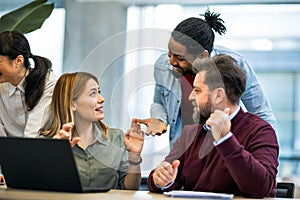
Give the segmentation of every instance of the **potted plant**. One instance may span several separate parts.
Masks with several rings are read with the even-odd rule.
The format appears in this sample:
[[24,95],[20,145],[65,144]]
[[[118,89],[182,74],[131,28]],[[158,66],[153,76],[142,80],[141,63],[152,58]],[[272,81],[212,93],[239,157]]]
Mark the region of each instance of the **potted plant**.
[[0,18],[0,32],[13,30],[17,30],[23,33],[24,34],[28,33],[40,28],[43,24],[45,20],[49,17],[52,12],[54,8],[54,3],[48,3],[48,0],[36,0],[23,6],[4,15]]

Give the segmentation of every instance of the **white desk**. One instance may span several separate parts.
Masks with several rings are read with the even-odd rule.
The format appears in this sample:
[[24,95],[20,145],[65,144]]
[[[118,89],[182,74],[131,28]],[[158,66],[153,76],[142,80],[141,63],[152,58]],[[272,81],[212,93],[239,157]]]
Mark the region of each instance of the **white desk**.
[[[104,193],[73,193],[51,192],[41,191],[29,190],[7,189],[3,186],[0,186],[0,199],[11,200],[145,200],[149,199],[156,200],[156,199],[163,200],[174,200],[187,199],[185,198],[173,198],[166,196],[162,194],[157,194],[146,191],[142,191],[120,190],[112,190],[108,192]],[[283,198],[268,198],[271,200],[284,200]],[[233,199],[240,200],[244,200],[246,198],[236,197]],[[248,200],[254,200],[253,198]],[[291,199],[286,199],[287,200]]]

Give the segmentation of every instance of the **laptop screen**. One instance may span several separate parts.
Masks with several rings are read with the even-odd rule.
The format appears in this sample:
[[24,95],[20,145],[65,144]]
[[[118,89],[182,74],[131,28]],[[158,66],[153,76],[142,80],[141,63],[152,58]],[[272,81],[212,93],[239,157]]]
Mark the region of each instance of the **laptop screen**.
[[[85,192],[81,186],[80,180],[70,144],[68,140],[59,140],[47,138],[26,138],[0,137],[0,163],[7,187],[23,189],[46,190],[51,191],[74,192]],[[99,188],[99,192],[109,191],[107,189]],[[97,188],[91,191],[96,192]]]

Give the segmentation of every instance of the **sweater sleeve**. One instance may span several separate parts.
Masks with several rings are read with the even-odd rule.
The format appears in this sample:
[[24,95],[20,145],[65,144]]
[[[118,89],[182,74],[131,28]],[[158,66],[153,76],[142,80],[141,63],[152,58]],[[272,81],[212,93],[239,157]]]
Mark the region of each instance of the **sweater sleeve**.
[[270,125],[267,125],[260,128],[252,134],[246,147],[241,145],[237,140],[234,135],[224,142],[216,147],[224,159],[226,165],[231,175],[237,184],[240,190],[244,195],[244,196],[260,198],[267,196],[270,194],[275,193],[274,189],[275,187],[278,162],[278,153],[279,149],[277,139],[274,131]]

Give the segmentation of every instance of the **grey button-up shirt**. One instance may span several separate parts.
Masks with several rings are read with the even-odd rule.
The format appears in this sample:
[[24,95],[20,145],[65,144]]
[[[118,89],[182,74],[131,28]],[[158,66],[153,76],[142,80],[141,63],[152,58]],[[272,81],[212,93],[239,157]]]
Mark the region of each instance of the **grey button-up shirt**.
[[[7,82],[3,83],[0,83],[0,136],[15,137],[36,137],[40,130],[44,130],[50,116],[50,106],[52,95],[53,90],[57,79],[51,70],[47,76],[45,88],[42,96],[40,100],[36,106],[29,112],[25,103],[25,90],[23,85],[25,78],[16,86],[14,86]],[[28,75],[28,71],[26,75]]]
[[77,145],[76,144],[73,148],[74,155],[80,178],[83,188],[88,189],[100,188],[119,189],[124,189],[124,180],[128,170],[128,153],[125,147],[124,142],[124,136],[123,131],[119,129],[109,128],[108,131],[108,139],[104,138],[98,126],[94,122],[95,130],[95,141],[84,150]]

